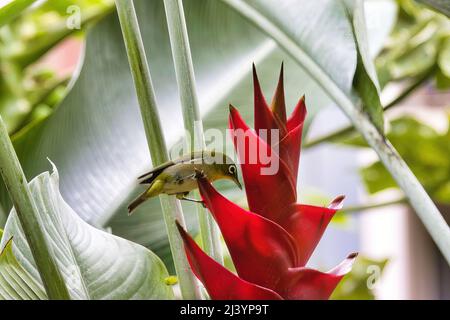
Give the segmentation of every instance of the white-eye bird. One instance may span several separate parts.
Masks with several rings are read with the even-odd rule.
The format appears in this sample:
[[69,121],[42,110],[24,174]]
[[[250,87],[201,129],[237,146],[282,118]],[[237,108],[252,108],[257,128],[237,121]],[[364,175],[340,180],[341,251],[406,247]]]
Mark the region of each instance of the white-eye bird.
[[129,215],[142,203],[148,199],[162,194],[175,195],[178,199],[202,203],[198,200],[186,198],[189,192],[197,188],[197,179],[201,176],[209,180],[210,182],[221,179],[227,179],[236,183],[240,189],[242,188],[238,178],[238,174],[236,165],[231,158],[222,153],[213,151],[204,150],[195,152],[183,156],[175,160],[169,161],[154,168],[150,171],[137,178],[142,179],[139,184],[149,184],[149,188],[133,201],[128,207]]

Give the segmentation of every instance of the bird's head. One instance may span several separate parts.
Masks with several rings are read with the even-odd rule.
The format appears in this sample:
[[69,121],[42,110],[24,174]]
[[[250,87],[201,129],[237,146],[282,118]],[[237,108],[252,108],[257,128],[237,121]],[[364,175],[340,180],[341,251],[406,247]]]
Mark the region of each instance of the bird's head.
[[232,163],[233,164],[227,164],[224,166],[223,167],[224,172],[223,173],[227,179],[231,180],[236,183],[237,186],[241,189],[242,189],[242,186],[240,182],[239,181],[238,172],[236,164]]
[[215,170],[216,179],[225,179],[233,181],[241,190],[242,186],[239,180],[237,167],[234,161],[224,153],[217,152],[213,150],[210,153],[210,158],[207,159],[214,164]]

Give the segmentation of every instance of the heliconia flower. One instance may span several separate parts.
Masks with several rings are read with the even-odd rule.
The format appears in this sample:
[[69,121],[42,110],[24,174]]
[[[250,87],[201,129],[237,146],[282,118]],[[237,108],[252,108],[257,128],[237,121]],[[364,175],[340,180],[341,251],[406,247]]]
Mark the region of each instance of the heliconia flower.
[[[292,115],[287,119],[283,85],[283,67],[281,70],[279,82],[272,103],[268,106],[262,94],[255,70],[253,67],[255,112],[255,131],[251,130],[234,107],[230,107],[230,125],[236,150],[240,161],[250,211],[245,210],[224,197],[204,178],[199,178],[198,185],[203,201],[217,222],[228,248],[237,272],[237,276],[229,271],[203,252],[186,232],[180,228],[186,251],[191,267],[210,295],[214,299],[328,299],[343,276],[350,270],[356,255],[352,253],[338,266],[326,273],[304,267],[308,261],[335,212],[341,208],[343,196],[338,197],[327,207],[321,207],[297,204],[297,194],[296,189],[302,129],[306,113],[304,98],[301,98]],[[268,169],[273,163],[277,163],[275,172],[264,174],[264,169]]]
[[221,300],[278,300],[282,299],[278,294],[270,290],[248,282],[240,278],[224,267],[206,254],[177,222],[178,229],[182,237],[189,262],[194,273],[197,277],[206,287],[212,299]]
[[[305,265],[316,247],[335,212],[341,208],[343,196],[337,197],[327,208],[297,204],[297,179],[302,130],[306,112],[305,100],[303,96],[297,104],[291,116],[287,120],[283,84],[283,67],[281,70],[278,84],[270,109],[267,104],[260,88],[255,68],[253,65],[255,130],[250,129],[240,115],[236,108],[230,106],[230,116],[229,125],[233,135],[233,141],[240,161],[247,198],[250,211],[254,212],[275,222],[285,229],[294,239],[297,244],[300,265]],[[256,144],[258,150],[265,148],[273,163],[278,163],[279,169],[274,175],[261,175],[262,170],[268,166],[262,161],[253,162],[248,159]],[[279,129],[279,135],[278,154],[274,151],[273,144],[271,145],[258,135],[262,129]],[[246,133],[247,143],[240,143],[238,134],[242,131]]]

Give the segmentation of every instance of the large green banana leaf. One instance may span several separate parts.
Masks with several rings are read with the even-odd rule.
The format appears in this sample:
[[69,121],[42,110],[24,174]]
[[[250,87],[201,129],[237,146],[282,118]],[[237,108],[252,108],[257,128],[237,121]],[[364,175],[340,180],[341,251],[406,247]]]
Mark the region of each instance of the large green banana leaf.
[[[99,226],[111,225],[112,232],[151,246],[155,249],[167,250],[167,242],[158,201],[150,201],[131,217],[126,217],[125,206],[137,191],[135,178],[150,167],[150,160],[118,21],[114,13],[99,23],[89,32],[84,60],[78,77],[69,94],[52,116],[16,141],[16,147],[28,178],[45,169],[47,156],[54,160],[61,172],[61,190],[64,197],[80,216],[89,223]],[[325,94],[298,65],[267,36],[221,1],[194,0],[184,2],[201,108],[206,127],[225,129],[228,103],[233,103],[249,119],[252,114],[251,62],[256,63],[264,91],[269,100],[276,83],[280,64],[284,60],[287,106],[290,111],[301,95],[305,94],[310,117],[321,108],[332,104]],[[258,10],[289,33],[347,94],[352,95],[352,83],[356,68],[356,47],[352,32],[352,25],[340,1],[330,0],[311,1],[299,0],[295,1],[248,1]],[[161,117],[168,144],[173,145],[183,135],[181,113],[165,21],[162,1],[137,0],[136,6],[158,99]],[[188,220],[193,221],[193,214],[188,214]],[[7,202],[3,192],[3,203]]]
[[[64,278],[72,299],[169,299],[173,297],[172,289],[165,283],[168,273],[162,261],[153,253],[140,245],[94,228],[82,220],[63,199],[59,191],[59,180],[56,168],[52,174],[46,172],[38,176],[30,182],[30,188],[39,213],[41,222],[49,241],[51,249]],[[0,244],[0,248],[4,248],[0,256],[0,299],[42,299],[46,298],[36,265],[14,209],[9,216]]]

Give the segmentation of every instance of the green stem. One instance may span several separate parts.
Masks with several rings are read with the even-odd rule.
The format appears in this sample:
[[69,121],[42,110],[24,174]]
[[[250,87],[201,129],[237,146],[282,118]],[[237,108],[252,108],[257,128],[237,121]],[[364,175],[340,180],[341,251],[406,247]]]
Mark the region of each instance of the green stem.
[[410,203],[449,264],[450,264],[450,228],[433,202],[413,173],[386,137],[381,134],[372,122],[368,114],[364,112],[360,106],[354,104],[351,100],[316,62],[285,32],[246,2],[239,0],[222,0],[276,41],[317,83],[342,110],[365,139],[371,148],[376,152],[386,168],[404,192]]
[[22,13],[22,11],[32,4],[38,0],[12,0],[0,8],[0,27],[8,23],[14,19]]
[[349,125],[347,126],[342,128],[314,139],[309,140],[302,146],[305,150],[306,149],[316,146],[322,143],[329,142],[333,142],[338,140],[343,139],[354,133],[355,133],[355,129],[353,125]]
[[[116,4],[125,44],[132,73],[143,122],[153,165],[156,166],[169,160],[168,153],[160,122],[154,90],[142,40],[133,1],[129,0],[116,0]],[[160,199],[175,268],[178,276],[182,297],[185,299],[197,299],[201,298],[199,289],[196,284],[196,280],[190,269],[184,250],[183,244],[175,223],[177,219],[181,225],[185,226],[185,222],[180,203],[173,197],[162,195]]]
[[43,230],[39,216],[38,210],[34,202],[25,176],[10,139],[2,118],[0,117],[0,171],[9,194],[17,213],[20,222],[23,229],[41,278],[49,299],[70,299],[70,296],[60,271],[52,254],[54,254]]
[[[420,76],[411,84],[405,89],[395,98],[384,107],[385,111],[390,109],[396,106],[406,98],[414,91],[425,83],[435,74],[436,68],[432,66],[428,71],[424,73]],[[349,125],[345,127],[332,132],[317,138],[307,141],[303,146],[303,148],[310,148],[324,142],[333,142],[348,137],[350,134],[355,133],[355,129],[353,125]]]
[[402,198],[398,199],[381,203],[378,203],[366,205],[354,206],[344,207],[341,211],[346,213],[350,213],[362,211],[372,209],[384,207],[399,204],[403,204],[407,203],[407,199],[405,198]]
[[[0,229],[2,229],[3,228],[5,224],[7,219],[7,215],[6,212],[1,204],[0,205]],[[1,241],[1,237],[0,235],[0,239]]]
[[[173,58],[183,113],[184,124],[186,131],[190,134],[187,143],[190,151],[203,150],[205,146],[202,121],[200,116],[198,99],[196,92],[194,72],[185,19],[182,2],[181,0],[164,0],[165,9]],[[223,259],[220,238],[220,233],[213,219],[201,205],[197,205],[198,216],[203,249],[219,263],[223,263]]]

